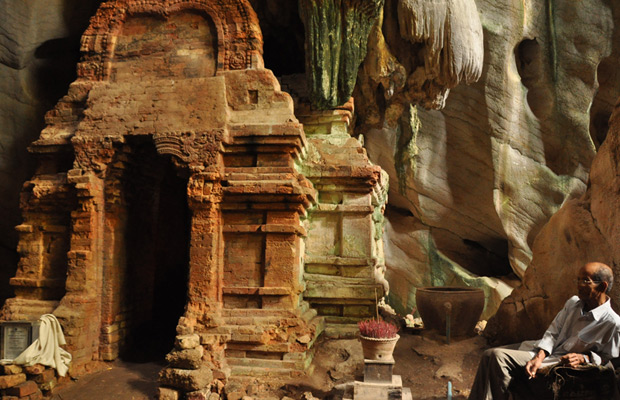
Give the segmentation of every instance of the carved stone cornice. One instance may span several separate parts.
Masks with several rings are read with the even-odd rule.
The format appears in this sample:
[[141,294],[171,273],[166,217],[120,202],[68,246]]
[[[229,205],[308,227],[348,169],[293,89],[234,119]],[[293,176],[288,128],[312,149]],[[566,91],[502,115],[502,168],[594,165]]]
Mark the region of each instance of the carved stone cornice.
[[217,171],[220,167],[220,156],[222,145],[221,145],[224,134],[224,130],[213,130],[208,132],[176,132],[158,133],[153,136],[153,140],[159,154],[164,154],[173,156],[193,169],[197,169],[206,168],[212,171]]
[[107,169],[107,165],[112,161],[116,150],[116,145],[124,142],[123,136],[94,136],[78,135],[70,139],[74,149],[75,157],[74,167],[86,171],[91,171],[99,175],[103,175]]

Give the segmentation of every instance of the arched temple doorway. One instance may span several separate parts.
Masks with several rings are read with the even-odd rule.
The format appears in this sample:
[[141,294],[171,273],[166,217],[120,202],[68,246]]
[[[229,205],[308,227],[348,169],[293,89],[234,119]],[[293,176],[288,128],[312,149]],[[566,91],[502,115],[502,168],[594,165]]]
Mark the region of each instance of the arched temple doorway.
[[173,347],[176,327],[187,300],[187,288],[189,253],[190,214],[187,202],[187,177],[180,177],[168,156],[158,155],[150,136],[128,137],[109,168],[105,184],[105,225],[103,273],[101,350],[102,358],[112,360],[118,356],[131,361],[153,361],[162,360],[167,352]]

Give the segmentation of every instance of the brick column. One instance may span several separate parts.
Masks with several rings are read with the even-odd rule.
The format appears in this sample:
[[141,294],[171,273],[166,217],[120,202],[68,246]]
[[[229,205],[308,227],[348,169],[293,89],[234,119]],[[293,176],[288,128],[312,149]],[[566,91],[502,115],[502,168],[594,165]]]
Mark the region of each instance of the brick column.
[[68,180],[76,186],[78,205],[71,215],[71,245],[68,255],[68,264],[66,284],[66,293],[54,313],[62,324],[67,342],[67,350],[71,352],[73,359],[72,373],[78,375],[83,372],[86,363],[99,358],[98,351],[99,340],[102,273],[103,267],[104,181],[93,172],[75,169],[68,172]]
[[189,326],[198,324],[208,327],[219,324],[214,320],[218,315],[221,308],[222,296],[221,292],[223,275],[222,261],[223,257],[222,233],[220,203],[221,199],[221,187],[218,173],[204,174],[197,173],[190,177],[188,185],[188,197],[189,207],[192,214],[191,229],[188,294],[188,305],[185,317],[189,319],[183,323]]

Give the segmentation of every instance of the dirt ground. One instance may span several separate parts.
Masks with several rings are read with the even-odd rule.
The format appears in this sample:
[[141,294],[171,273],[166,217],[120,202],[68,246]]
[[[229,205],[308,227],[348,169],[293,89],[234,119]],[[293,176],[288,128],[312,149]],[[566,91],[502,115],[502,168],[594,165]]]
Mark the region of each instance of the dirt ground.
[[[473,381],[481,354],[488,347],[485,339],[480,336],[465,338],[453,338],[448,346],[445,337],[429,332],[414,334],[401,332],[394,354],[395,362],[394,373],[402,376],[403,386],[411,389],[413,399],[426,400],[447,398],[448,382],[452,383],[452,399],[467,399]],[[290,397],[297,399],[301,388],[312,392],[315,397],[326,399],[341,399],[338,388],[356,379],[362,380],[363,372],[363,361],[361,345],[358,340],[326,340],[320,345],[314,361],[315,370],[310,379],[290,388]]]
[[[487,347],[485,339],[479,336],[468,338],[452,338],[451,343],[446,345],[446,338],[429,332],[413,333],[402,332],[394,353],[395,359],[394,373],[402,376],[403,386],[411,388],[413,399],[426,400],[447,398],[448,381],[452,383],[452,399],[466,399],[470,389],[482,351]],[[363,360],[361,346],[358,340],[323,340],[317,347],[314,363],[314,370],[310,376],[304,379],[288,382],[255,380],[248,391],[249,398],[279,400],[287,396],[292,399],[341,399],[343,387],[355,379],[360,379],[363,374]],[[164,367],[162,363],[130,363],[118,361],[111,364],[104,370],[81,378],[75,381],[67,381],[56,390],[52,400],[139,400],[154,399],[157,391],[157,377],[159,370]]]

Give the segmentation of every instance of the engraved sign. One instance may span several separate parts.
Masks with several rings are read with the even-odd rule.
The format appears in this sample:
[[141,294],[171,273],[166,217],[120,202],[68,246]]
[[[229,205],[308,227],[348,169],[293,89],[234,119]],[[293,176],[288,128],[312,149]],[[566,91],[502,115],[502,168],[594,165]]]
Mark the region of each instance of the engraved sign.
[[29,346],[29,327],[25,325],[6,326],[4,333],[5,333],[4,340],[4,354],[5,358],[11,359],[15,358]]
[[5,322],[1,324],[2,348],[1,354],[3,360],[13,360],[27,348],[38,336],[39,322],[31,322],[21,321],[19,322]]

